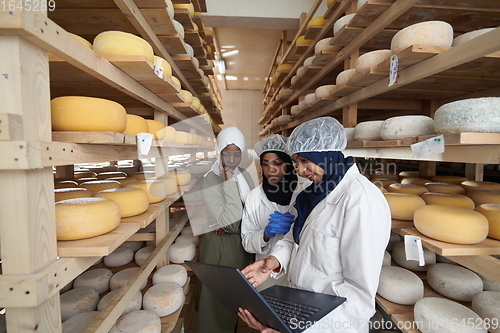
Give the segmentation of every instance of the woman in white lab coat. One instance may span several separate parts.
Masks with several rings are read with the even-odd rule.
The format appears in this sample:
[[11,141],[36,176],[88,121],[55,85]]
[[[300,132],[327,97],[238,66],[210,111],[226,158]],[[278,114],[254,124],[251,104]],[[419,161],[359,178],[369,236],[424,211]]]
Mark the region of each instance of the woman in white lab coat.
[[[299,180],[293,168],[292,161],[289,155],[285,153],[286,138],[278,134],[274,134],[256,143],[254,150],[259,157],[263,175],[262,183],[251,191],[246,200],[241,226],[242,244],[247,253],[256,253],[256,260],[266,258],[274,245],[279,240],[289,231],[294,218],[297,214],[294,205],[297,194],[311,183],[306,180]],[[269,279],[257,287],[259,291],[275,284],[287,284],[286,273],[278,279]],[[272,219],[278,212],[284,214],[289,212],[290,224],[284,222],[281,227],[273,225]]]
[[[375,312],[375,299],[384,252],[389,239],[391,223],[390,212],[386,201],[380,190],[360,173],[351,156],[345,158],[341,151],[346,147],[345,133],[341,124],[333,117],[321,117],[303,123],[292,132],[287,144],[287,150],[298,167],[299,173],[314,182],[297,197],[296,204],[298,214],[293,227],[293,232],[289,233],[273,247],[270,256],[246,267],[243,272],[254,286],[259,285],[272,274],[277,277],[287,272],[291,287],[346,297],[347,301],[305,331],[309,333],[317,332],[328,333],[358,332],[368,333],[368,321]],[[265,333],[277,332],[263,326],[246,309],[240,309],[239,315],[248,325]],[[295,327],[304,323],[294,322]]]

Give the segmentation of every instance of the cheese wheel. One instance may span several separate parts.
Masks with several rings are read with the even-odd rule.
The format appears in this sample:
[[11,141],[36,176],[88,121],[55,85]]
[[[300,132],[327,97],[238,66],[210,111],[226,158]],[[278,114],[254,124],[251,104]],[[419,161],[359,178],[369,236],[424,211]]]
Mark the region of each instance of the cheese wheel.
[[91,181],[87,181],[80,184],[79,187],[85,188],[92,192],[94,194],[95,194],[103,190],[121,188],[121,184],[119,182],[111,180],[93,180]]
[[[471,309],[476,313],[482,318],[484,319],[485,324],[489,323],[490,332],[495,333],[500,333],[500,328],[498,324],[500,321],[500,292],[492,291],[482,291],[473,296],[471,305]],[[497,325],[493,325],[494,322]]]
[[495,239],[500,240],[500,204],[482,204],[476,208],[476,211],[480,213],[486,217],[488,221],[489,225],[488,237]]
[[96,178],[97,174],[96,172],[88,171],[77,171],[79,172],[74,172],[73,178],[77,179],[84,178]]
[[119,267],[127,264],[131,262],[134,258],[134,252],[132,249],[126,248],[121,248],[119,247],[116,249],[111,253],[103,258],[104,265],[108,267]]
[[[175,10],[171,1],[169,0],[166,1],[167,5],[166,8],[165,8],[171,20],[172,18],[172,21],[175,15]],[[183,36],[182,38],[184,38]]]
[[164,176],[166,177],[161,177],[157,178],[157,180],[165,184],[166,188],[166,194],[167,196],[175,193],[179,191],[175,177],[169,176]]
[[65,180],[63,181],[58,181],[54,183],[54,189],[61,189],[72,188],[76,188],[78,185],[79,184],[75,181],[69,180]]
[[146,246],[146,247],[139,249],[135,254],[134,260],[137,265],[140,266],[146,261],[149,256],[154,250],[154,246]]
[[377,179],[372,181],[377,187],[382,188],[386,188],[390,185],[398,182],[394,181],[396,180],[390,179]]
[[52,130],[57,131],[101,131],[122,132],[126,129],[127,120],[125,108],[117,102],[100,98],[77,96],[64,96],[55,98],[51,100],[51,116]]
[[298,37],[296,41],[296,46],[307,45],[313,42],[315,40],[311,39],[307,39],[306,40],[305,35],[302,35]]
[[119,248],[124,248],[131,249],[134,253],[145,246],[143,241],[125,241],[124,243],[119,246]]
[[[73,316],[67,320],[62,323],[62,333],[83,333],[86,329],[86,328],[92,324],[99,314],[99,311],[90,311],[82,313]],[[1,330],[0,328],[0,332],[2,332]]]
[[135,172],[130,175],[133,178],[138,181],[139,181],[156,178],[155,177],[156,175],[155,171],[138,171],[140,172]]
[[417,171],[400,171],[398,175],[400,179],[407,178],[418,178],[419,176],[419,172]]
[[180,186],[187,185],[191,181],[192,177],[188,170],[174,170],[173,172],[169,173],[169,176],[175,178],[176,181],[179,187]]
[[389,192],[394,193],[403,193],[412,194],[416,195],[421,196],[425,193],[429,192],[428,191],[426,187],[420,185],[410,184],[393,183],[391,184],[390,184],[386,187]]
[[338,34],[343,27],[345,26],[354,18],[355,14],[354,12],[353,14],[349,14],[344,16],[337,20],[334,24],[333,30],[333,34],[334,36]]
[[55,204],[56,218],[56,226],[57,240],[72,240],[83,239],[98,236],[106,233],[116,228],[119,224],[121,219],[119,206],[114,202],[107,199],[90,197],[92,198],[83,198],[71,199],[60,201]]
[[159,70],[161,69],[162,74],[163,72],[163,77],[171,77],[172,75],[172,69],[169,63],[164,59],[155,55],[154,57],[154,61],[153,65],[155,66],[155,70]]
[[483,204],[500,204],[500,191],[482,190],[470,190],[472,191],[468,191],[466,195],[471,198],[474,202],[476,207],[477,207]]
[[181,84],[179,79],[174,76],[173,75],[170,79],[172,80],[175,85],[175,86],[177,89],[178,90],[182,89],[181,88]]
[[162,326],[160,318],[153,312],[145,310],[140,310],[138,311],[133,311],[125,315],[117,320],[108,333],[162,333]]
[[405,249],[405,242],[400,242],[395,244],[392,251],[392,259],[399,265],[403,267],[412,271],[418,271],[422,272],[427,271],[430,266],[436,263],[436,254],[433,252],[423,247],[424,259],[424,265],[420,266],[418,260],[407,260]]
[[175,239],[175,243],[185,242],[189,242],[195,244],[193,245],[198,246],[200,241],[198,236],[190,235],[180,235]]
[[97,174],[96,178],[99,180],[104,180],[109,178],[118,177],[126,177],[127,175],[126,173],[122,172],[114,171],[110,171],[112,172],[102,172]]
[[422,178],[416,178],[406,177],[401,180],[401,184],[409,184],[418,185],[424,187],[424,186],[426,183],[431,182],[431,180]]
[[391,56],[391,50],[387,50],[383,49],[384,50],[377,50],[366,53],[360,56],[356,60],[355,64],[355,68],[357,72],[361,72],[370,68],[375,67],[382,62],[390,58]]
[[500,183],[491,182],[483,181],[465,181],[460,184],[464,189],[465,189],[466,193],[473,190],[485,190],[496,191],[500,191]]
[[186,226],[181,230],[180,234],[183,235],[193,235],[193,231],[191,226],[189,225],[187,226]]
[[[356,69],[348,69],[339,73],[336,78],[336,85],[340,85],[345,84],[353,77],[354,77],[357,72],[356,73]],[[382,123],[382,121],[379,122]]]
[[92,49],[93,48],[92,43],[91,43],[85,39],[77,35],[72,33],[67,33],[76,39],[90,49]]
[[195,97],[193,97],[192,101],[192,105],[195,109],[199,110],[201,106],[201,103],[199,98]]
[[293,69],[293,65],[291,64],[282,64],[278,66],[276,70],[280,72],[283,71],[288,71]]
[[62,321],[67,320],[75,315],[89,311],[95,311],[99,300],[99,296],[98,292],[94,289],[90,287],[82,287],[78,288],[75,288],[64,293],[60,297],[60,301],[61,317]]
[[310,93],[305,96],[304,101],[307,105],[312,105],[316,103],[317,101],[315,93]]
[[292,76],[291,80],[291,84],[292,86],[296,84],[295,83],[300,79],[300,76],[296,75]]
[[465,194],[465,190],[459,185],[455,184],[436,182],[429,182],[424,185],[427,189],[429,192],[440,193],[461,194]]
[[313,65],[313,62],[316,58],[316,56],[311,56],[307,58],[304,61],[303,66],[306,67]]
[[152,277],[152,281],[153,285],[160,283],[168,282],[172,282],[177,284],[182,287],[187,283],[188,277],[186,268],[184,266],[173,264],[168,265],[158,268]]
[[88,181],[94,181],[98,179],[94,177],[95,178],[81,178],[74,180],[78,185]]
[[287,98],[293,95],[294,91],[295,90],[283,88],[280,90],[278,94],[278,99],[282,99]]
[[194,16],[194,5],[191,3],[184,4],[180,4],[174,3],[173,6],[176,9],[187,9],[189,15],[192,19]]
[[305,73],[307,71],[307,67],[302,66],[298,68],[296,74],[297,76],[302,77]]
[[413,220],[415,211],[425,205],[425,201],[417,195],[404,193],[383,193],[388,203],[391,212],[391,216],[393,219],[410,221]]
[[173,282],[165,282],[163,283],[155,284],[144,293],[143,300],[143,306],[145,310],[151,311],[161,317],[172,314],[180,308],[184,302],[184,294],[181,286]]
[[452,46],[457,46],[462,44],[483,34],[490,31],[494,30],[496,28],[483,28],[485,29],[480,29],[471,31],[458,36],[453,39]]
[[146,57],[152,63],[154,63],[154,59],[153,50],[150,44],[145,40],[133,34],[119,31],[107,31],[99,34],[94,38],[93,47],[94,52],[101,55],[141,55]]
[[155,140],[163,140],[164,135],[164,131],[162,130],[166,127],[165,126],[162,122],[156,120],[146,119],[146,121],[148,124],[148,133],[153,134]]
[[180,92],[181,96],[184,101],[184,103],[188,104],[192,104],[193,97],[192,93],[186,90],[181,90]]
[[386,249],[387,251],[392,252],[393,248],[397,243],[401,242],[401,236],[400,236],[396,233],[392,231],[391,231],[390,235],[389,242]]
[[189,133],[182,131],[178,131],[176,132],[175,143],[180,144],[189,144]]
[[385,251],[384,253],[383,264],[381,265],[386,266],[391,266],[391,262],[392,260],[391,254],[387,251]]
[[99,294],[106,292],[109,288],[109,282],[113,274],[109,269],[103,268],[97,268],[99,269],[94,269],[86,271],[80,275],[75,279],[73,284],[73,288],[88,287],[95,289]]
[[434,122],[432,118],[425,116],[415,115],[392,117],[385,120],[381,127],[381,136],[383,140],[401,140],[407,137],[425,135],[429,135],[435,133],[434,126]]
[[442,263],[437,263],[429,267],[427,271],[427,281],[432,288],[440,294],[453,300],[470,302],[475,294],[483,290],[483,283],[481,279],[477,274],[466,268],[457,265]]
[[[137,311],[141,309],[142,307],[142,295],[141,291],[137,291],[136,293],[125,309],[123,311],[121,315],[122,316],[123,316],[133,311]],[[116,290],[111,291],[101,298],[97,306],[97,310],[99,311],[103,311],[108,304],[110,303],[113,298],[119,291],[119,289],[114,289]]]
[[[414,318],[415,322],[419,323],[419,328],[422,333],[482,333],[487,333],[486,329],[479,329],[482,320],[477,314],[468,308],[454,301],[437,297],[425,297],[416,302],[414,309]],[[472,325],[467,325],[467,323],[475,323]]]
[[193,259],[196,255],[196,246],[192,243],[180,242],[182,243],[174,243],[170,246],[169,251],[170,262],[180,264],[187,260],[188,261]]
[[391,179],[397,181],[399,180],[398,175],[390,173],[383,173],[376,171],[376,172],[369,175],[369,179],[371,180],[386,179]]
[[[132,268],[127,268],[119,271],[114,274],[111,278],[109,283],[111,291],[119,289],[127,284],[127,283],[133,276],[137,271],[140,268],[136,267],[130,267]],[[148,281],[144,281],[144,282],[139,289],[141,290],[145,288]]]
[[192,57],[194,57],[194,50],[192,46],[186,43],[184,43],[184,46],[186,50],[186,54]]
[[112,177],[114,178],[109,178],[106,180],[113,180],[119,182],[122,187],[130,183],[138,181],[137,180],[137,179],[133,177]]
[[55,198],[55,202],[58,202],[64,200],[80,198],[91,197],[93,196],[92,192],[84,188],[62,188],[58,189],[55,189],[54,192]]
[[355,128],[354,127],[352,128],[344,128],[345,133],[346,135],[346,139],[349,141],[355,140],[354,139]]
[[143,117],[135,115],[127,114],[127,124],[125,130],[122,132],[126,134],[136,135],[139,133],[148,133],[149,129],[148,123],[146,121]]
[[315,46],[315,50],[314,52],[316,56],[321,55],[323,51],[324,52],[331,51],[335,51],[339,49],[339,46],[335,45],[330,45],[332,38],[333,37],[328,37],[330,38],[325,38],[317,42]]
[[457,207],[434,205],[427,205],[416,210],[414,217],[414,224],[418,231],[427,236],[434,239],[446,242],[460,244],[475,244],[484,240],[488,233],[488,220],[480,213],[468,209]]
[[460,207],[473,210],[475,206],[474,202],[468,197],[464,195],[459,194],[443,193],[437,193],[427,192],[422,195],[422,200],[423,198],[427,205],[440,205]]
[[425,21],[427,22],[422,22],[411,25],[401,30],[395,34],[391,41],[391,50],[393,54],[397,54],[406,48],[412,45],[426,45],[450,47],[452,45],[453,37],[453,28],[449,23],[442,21]]
[[147,192],[149,197],[149,203],[155,203],[161,201],[165,199],[167,195],[167,189],[165,184],[157,180],[148,179],[148,180],[137,181],[137,182],[127,184],[124,188],[138,188],[143,190]]
[[480,274],[478,274],[479,276],[483,281],[483,287],[484,291],[495,291],[500,292],[500,283],[494,281]]
[[458,176],[434,175],[436,176],[431,177],[432,182],[439,182],[444,183],[455,184],[459,185],[463,182],[468,180],[467,178]]
[[163,140],[168,141],[174,142],[175,140],[176,134],[176,130],[174,127],[170,126],[166,126],[164,129],[164,136]]
[[322,98],[329,97],[333,91],[335,88],[336,90],[336,85],[325,85],[323,86],[317,87],[315,91],[316,99],[318,99],[318,100]]
[[120,206],[121,218],[138,215],[144,213],[148,209],[149,205],[149,197],[148,193],[141,189],[137,188],[117,188],[100,191],[96,195],[96,197],[106,198],[115,202]]
[[307,27],[316,26],[322,26],[326,24],[327,22],[327,20],[322,16],[312,18],[307,24]]
[[355,126],[355,130],[354,135],[355,140],[379,140],[381,139],[380,134],[380,129],[383,122],[384,121],[368,121],[359,123]]
[[422,280],[414,273],[406,269],[395,266],[382,266],[377,293],[381,296],[390,301],[398,304],[409,305],[415,304],[419,300],[423,298],[424,292],[424,288]]

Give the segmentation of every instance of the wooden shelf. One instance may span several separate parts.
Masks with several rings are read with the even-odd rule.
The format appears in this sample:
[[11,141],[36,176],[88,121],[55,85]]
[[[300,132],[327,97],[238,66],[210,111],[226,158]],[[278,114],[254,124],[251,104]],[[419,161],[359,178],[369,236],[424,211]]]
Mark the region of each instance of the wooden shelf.
[[121,223],[138,223],[140,228],[144,228],[148,226],[152,222],[164,211],[173,203],[180,197],[178,193],[170,196],[166,199],[158,203],[150,204],[146,212],[142,213],[142,214],[121,219]]
[[174,18],[184,26],[185,30],[188,29],[194,29],[193,20],[188,11],[188,9],[184,8],[175,8],[175,11]]

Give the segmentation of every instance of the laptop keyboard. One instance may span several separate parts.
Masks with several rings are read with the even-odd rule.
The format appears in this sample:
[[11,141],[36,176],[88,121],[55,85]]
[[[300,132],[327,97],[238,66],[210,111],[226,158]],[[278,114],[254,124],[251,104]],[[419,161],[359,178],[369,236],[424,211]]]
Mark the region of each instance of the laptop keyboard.
[[301,321],[305,321],[308,318],[315,313],[321,309],[314,307],[302,304],[294,303],[290,302],[267,295],[263,294],[262,295],[266,300],[269,304],[276,312],[286,323],[290,323],[291,318],[295,318]]

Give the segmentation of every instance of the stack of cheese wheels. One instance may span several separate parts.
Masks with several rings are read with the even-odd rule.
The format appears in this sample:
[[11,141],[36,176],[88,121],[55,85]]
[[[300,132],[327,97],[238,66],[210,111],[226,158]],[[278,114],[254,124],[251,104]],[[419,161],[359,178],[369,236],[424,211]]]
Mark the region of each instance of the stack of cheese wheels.
[[164,130],[165,126],[162,122],[156,120],[146,119],[146,121],[148,124],[148,133],[153,134],[155,140],[163,140],[165,134]]
[[81,287],[72,289],[60,295],[60,303],[62,322],[78,314],[89,311],[95,311],[99,300],[99,296],[98,292],[94,289],[90,287]]
[[125,108],[117,102],[100,98],[77,96],[65,96],[55,98],[51,100],[51,114],[52,130],[57,131],[101,131],[122,132],[126,129],[127,121],[127,117]]
[[154,251],[154,247],[152,246],[147,246],[138,250],[135,254],[134,260],[137,265],[140,266],[146,261],[150,254]]
[[424,261],[424,265],[420,266],[418,260],[408,260],[405,249],[405,242],[400,242],[395,244],[392,251],[392,259],[399,265],[403,267],[412,271],[427,271],[430,266],[436,263],[436,254],[433,252],[423,247]]
[[64,200],[80,198],[91,197],[93,196],[92,192],[84,188],[63,188],[59,189],[55,189],[54,192],[55,198],[55,202],[61,201]]
[[183,261],[189,260],[193,260],[196,255],[196,247],[193,243],[189,242],[181,242],[179,243],[174,243],[170,246],[169,251],[169,255],[171,263],[181,264],[185,262]]
[[462,44],[481,35],[490,31],[494,30],[496,28],[484,28],[482,29],[474,30],[463,34],[458,36],[453,39],[452,46],[457,46]]
[[499,122],[491,120],[500,117],[500,97],[485,97],[483,98],[477,98],[461,100],[445,104],[438,108],[435,113],[434,118],[436,132],[440,134],[453,133],[473,132],[478,133],[500,133],[500,126]]
[[500,240],[500,204],[483,204],[477,207],[476,206],[476,211],[480,213],[486,217],[489,223],[488,237],[495,239]]
[[179,309],[184,302],[184,293],[181,286],[173,282],[162,282],[154,285],[145,292],[143,298],[143,306],[145,310],[149,310],[161,317],[170,315]]
[[418,185],[424,187],[425,184],[432,181],[430,180],[431,179],[406,177],[401,180],[401,184],[409,184]]
[[175,178],[176,177],[168,176],[163,176],[165,177],[161,177],[157,178],[157,180],[165,184],[166,188],[166,194],[167,196],[175,193],[179,190],[177,186],[177,182]]
[[154,61],[155,71],[161,71],[161,72],[163,76],[161,77],[171,77],[172,75],[172,70],[170,64],[164,59],[160,57],[156,56],[154,56]]
[[149,129],[149,127],[147,121],[142,117],[137,115],[127,114],[127,124],[125,130],[122,132],[126,134],[136,135],[139,133],[148,133]]
[[169,173],[169,176],[174,178],[176,181],[178,186],[181,186],[186,185],[191,181],[192,177],[190,172],[186,169],[176,169]]
[[452,45],[453,37],[453,28],[449,23],[442,21],[425,21],[427,22],[422,22],[411,25],[401,30],[395,34],[391,41],[391,50],[393,54],[397,54],[406,48],[412,45],[426,45],[450,47]]
[[97,268],[99,269],[94,269],[86,271],[80,275],[75,279],[73,284],[73,288],[88,287],[95,289],[99,294],[101,294],[109,290],[109,282],[113,274],[110,269],[102,268]]
[[158,315],[151,311],[143,310],[133,311],[125,315],[117,320],[108,333],[162,333],[162,327],[161,321]]
[[55,204],[56,212],[56,231],[58,240],[74,240],[94,237],[108,232],[116,228],[119,224],[121,219],[119,205],[109,199],[89,197],[91,198],[83,198],[71,199],[60,201]]
[[427,281],[432,288],[440,294],[445,296],[453,300],[470,302],[473,296],[479,292],[483,291],[483,283],[481,279],[477,274],[466,268],[457,265],[442,263],[437,263],[429,267],[427,271]]
[[388,192],[397,193],[406,193],[421,196],[425,193],[429,192],[428,191],[426,187],[420,185],[410,184],[406,184],[396,183],[389,184],[387,187]]
[[357,72],[356,73],[356,69],[348,69],[339,73],[336,78],[336,85],[348,84],[347,83],[352,77],[354,77]]
[[383,266],[381,270],[380,279],[377,293],[381,296],[390,301],[398,304],[409,305],[415,304],[419,300],[423,298],[424,294],[424,286],[422,280],[414,273],[404,268],[395,266]]
[[391,216],[393,219],[410,221],[414,219],[414,213],[420,208],[426,205],[423,199],[417,195],[404,193],[383,193],[388,203],[391,212]]
[[359,123],[355,126],[354,139],[357,140],[379,140],[381,139],[380,135],[380,131],[383,121],[367,121]]
[[458,207],[435,205],[426,205],[416,210],[414,216],[414,224],[418,231],[427,236],[434,239],[446,242],[460,244],[475,244],[484,240],[488,233],[489,227],[488,220],[481,214],[475,211],[469,209]]
[[[123,311],[121,315],[122,316],[126,315],[126,314],[131,312],[140,310],[142,307],[142,295],[141,291],[137,291],[136,293]],[[111,291],[101,298],[97,306],[97,311],[101,311],[110,303],[113,298],[119,291],[119,289],[114,289],[116,290]]]
[[473,210],[475,207],[474,201],[465,195],[449,193],[437,193],[429,192],[423,194],[422,197],[427,205],[438,205],[453,206],[460,207]]
[[479,190],[500,191],[500,183],[491,182],[483,181],[465,181],[460,184],[465,190],[467,194],[470,191]]
[[111,180],[94,180],[90,181],[87,181],[80,184],[79,187],[85,188],[92,192],[94,194],[95,194],[103,190],[117,188],[121,188],[121,184],[119,182]]
[[118,247],[118,248],[108,255],[103,257],[103,263],[108,267],[119,267],[127,264],[133,261],[134,259],[134,252],[131,248],[126,248]]
[[467,196],[471,198],[474,202],[476,206],[477,207],[483,204],[500,204],[500,191],[484,190],[472,190],[467,192]]
[[434,182],[429,182],[424,185],[427,189],[429,192],[438,193],[462,194],[465,194],[465,191],[460,185],[447,183],[436,182],[432,181]]
[[473,296],[472,300],[471,309],[475,312],[482,318],[483,318],[485,323],[496,323],[495,328],[490,324],[490,332],[495,333],[500,333],[500,328],[498,324],[500,321],[500,292],[490,291],[482,291]]
[[[127,268],[119,271],[114,274],[111,278],[109,283],[110,289],[111,291],[119,289],[126,285],[126,284],[133,276],[137,271],[140,268],[136,267],[130,267],[132,268]],[[141,290],[145,288],[148,281],[144,281],[144,282],[139,289]]]
[[109,178],[118,177],[126,177],[127,175],[126,173],[117,171],[112,171],[108,172],[102,172],[97,174],[96,178],[99,180],[104,180]]
[[349,14],[344,16],[337,20],[334,24],[333,30],[333,34],[334,36],[338,34],[343,27],[345,26],[354,18],[355,14],[356,13],[352,14]]
[[158,268],[152,277],[152,281],[153,285],[160,283],[168,282],[172,282],[177,284],[182,287],[187,283],[188,279],[187,271],[184,266],[175,264],[170,264],[172,265],[168,265]]
[[167,189],[165,184],[155,179],[148,179],[144,180],[135,182],[127,184],[124,188],[136,188],[140,189],[144,191],[148,194],[149,198],[149,203],[155,203],[161,201],[165,199],[167,195]]
[[401,140],[406,137],[410,137],[424,135],[429,135],[435,133],[434,126],[434,120],[430,117],[418,115],[410,115],[408,116],[390,117],[382,123],[380,132],[382,140]]
[[101,191],[96,194],[96,197],[105,198],[111,200],[115,202],[120,206],[121,216],[122,218],[127,217],[138,215],[144,213],[148,209],[149,205],[149,195],[143,190],[139,188],[116,188]]
[[[89,311],[87,312],[81,313],[74,316],[63,322],[62,323],[62,333],[83,333],[89,325],[90,326],[99,314],[99,311]],[[1,326],[0,327],[0,332],[4,333],[7,331],[2,331]]]
[[144,56],[152,63],[154,63],[154,56],[152,47],[147,41],[133,34],[119,31],[107,31],[99,34],[94,38],[93,45],[93,50],[100,55],[139,55]]
[[376,67],[377,65],[391,57],[391,50],[377,50],[365,53],[358,58],[355,63],[355,68],[357,72],[362,72],[372,67]]

